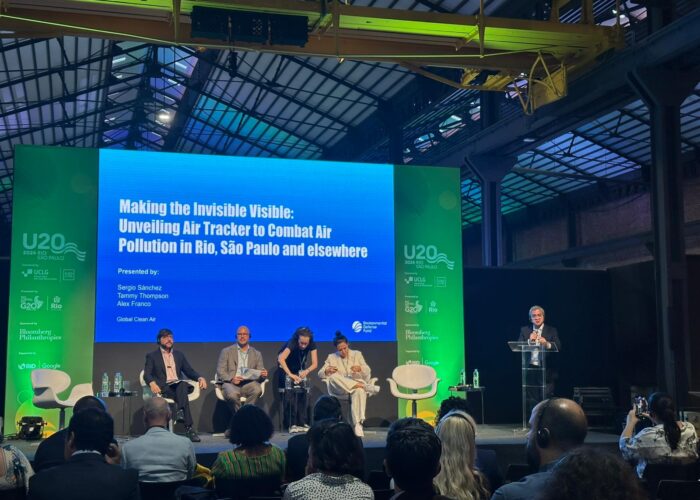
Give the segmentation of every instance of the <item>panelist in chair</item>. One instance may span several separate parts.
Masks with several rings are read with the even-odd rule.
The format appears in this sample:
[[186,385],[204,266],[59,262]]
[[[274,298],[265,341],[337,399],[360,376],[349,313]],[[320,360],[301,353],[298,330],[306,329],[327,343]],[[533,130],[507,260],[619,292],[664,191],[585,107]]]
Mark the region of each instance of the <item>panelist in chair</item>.
[[182,416],[185,425],[187,436],[193,443],[201,440],[193,428],[193,422],[190,410],[188,396],[190,389],[190,384],[183,380],[183,374],[193,380],[198,382],[200,389],[207,389],[206,380],[193,369],[182,352],[174,350],[173,332],[168,329],[161,329],[157,335],[158,349],[146,355],[144,374],[144,380],[149,386],[154,395],[174,399],[178,416]]
[[349,396],[351,403],[351,416],[355,434],[360,437],[364,435],[362,425],[365,419],[366,404],[368,393],[378,393],[378,387],[370,384],[371,370],[365,361],[361,352],[349,349],[349,340],[338,330],[333,341],[337,352],[329,354],[319,373],[320,378],[328,381],[329,392],[338,396]]
[[[262,393],[261,383],[269,375],[264,366],[261,352],[249,345],[250,331],[247,326],[243,325],[238,327],[236,334],[236,344],[223,349],[219,356],[217,366],[217,378],[222,384],[222,390],[225,400],[234,414],[241,408],[241,397],[245,397],[248,404],[254,404]],[[259,376],[251,378],[251,375],[256,376],[259,371]]]

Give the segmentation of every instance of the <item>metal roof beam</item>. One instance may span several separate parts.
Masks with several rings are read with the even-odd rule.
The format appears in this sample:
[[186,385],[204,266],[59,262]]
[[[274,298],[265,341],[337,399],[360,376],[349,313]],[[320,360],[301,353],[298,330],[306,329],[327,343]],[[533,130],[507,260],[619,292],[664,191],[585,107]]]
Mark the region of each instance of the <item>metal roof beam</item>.
[[[520,167],[514,167],[512,171],[519,174],[528,174],[548,176],[552,177],[573,179],[588,182],[621,184],[628,185],[636,185],[648,187],[648,184],[642,181],[637,181],[626,179],[602,177],[586,174],[573,174],[564,172],[544,171],[539,169]],[[528,180],[531,180],[528,176]]]
[[[615,54],[602,64],[570,83],[568,96],[536,111],[533,116],[518,116],[503,120],[471,137],[456,150],[454,142],[436,161],[437,165],[454,166],[462,165],[465,154],[487,154],[494,151],[504,154],[521,154],[559,134],[578,128],[596,117],[627,104],[637,99],[627,81],[627,76],[634,68],[657,66],[685,56],[697,57],[700,44],[700,9],[695,9],[666,27],[647,37],[636,45]],[[536,143],[523,143],[524,137],[537,137]],[[697,60],[690,63],[697,64]]]
[[345,80],[337,76],[330,72],[308,62],[303,60],[301,57],[286,55],[281,57],[283,57],[297,64],[339,84],[346,86],[366,97],[376,101],[381,101],[380,97],[367,90],[364,89],[356,85],[350,84]]
[[[611,27],[430,12],[420,12],[389,8],[361,7],[333,2],[330,6],[333,12],[320,13],[322,3],[294,0],[207,0],[207,6],[227,9],[309,16],[312,24],[322,17],[324,26],[310,37],[305,47],[235,43],[236,48],[266,52],[390,62],[409,61],[418,65],[453,67],[473,67],[517,73],[521,71],[529,72],[540,53],[553,65],[565,59],[569,65],[587,61],[620,43],[619,33]],[[231,48],[231,43],[192,38],[183,25],[178,38],[174,37],[170,8],[138,8],[141,2],[54,2],[50,5],[28,5],[19,0],[5,0],[5,9],[0,16],[0,29],[15,31],[15,37],[29,37],[72,34],[106,38],[127,39],[170,45],[206,46],[210,48]],[[185,2],[182,7],[183,14],[189,13],[193,3]],[[488,27],[486,36],[479,36],[479,29]],[[189,20],[183,16],[180,22]]]
[[[240,79],[245,82],[261,87],[266,91],[280,98],[285,99],[304,109],[313,113],[318,114],[334,122],[336,122],[344,128],[346,129],[351,126],[340,118],[330,115],[327,113],[309,105],[305,102],[298,99],[294,96],[292,96],[263,81],[252,78],[250,76],[237,73],[235,77]],[[228,68],[226,68],[217,62],[211,64],[225,72]]]
[[[649,165],[641,162],[637,159],[632,158],[618,150],[618,149],[604,143],[592,135],[581,131],[577,129],[571,131],[572,134],[581,138],[589,142],[602,148],[610,151],[619,157],[636,164],[643,168]],[[612,137],[613,137],[612,132],[606,131]],[[621,140],[625,138],[620,136]]]
[[[66,99],[75,99],[81,95],[86,94],[104,89],[107,89],[114,83],[104,82],[97,85],[80,89],[66,95],[51,98],[30,103],[25,106],[12,109],[12,110],[0,113],[0,119],[10,116],[25,112],[48,105],[53,104]],[[134,75],[118,81],[121,83],[141,78],[141,75]]]
[[198,54],[197,62],[193,69],[190,77],[185,85],[186,89],[177,106],[175,116],[163,145],[163,151],[173,151],[178,140],[184,129],[187,121],[202,93],[203,89],[210,77],[214,67],[211,61],[216,61],[219,55],[220,51],[208,49],[205,52]]

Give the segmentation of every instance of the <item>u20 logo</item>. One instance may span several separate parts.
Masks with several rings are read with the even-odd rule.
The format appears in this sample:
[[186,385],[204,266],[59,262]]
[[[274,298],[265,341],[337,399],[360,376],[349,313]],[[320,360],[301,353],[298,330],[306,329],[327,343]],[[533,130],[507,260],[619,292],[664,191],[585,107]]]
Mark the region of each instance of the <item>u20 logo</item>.
[[424,245],[420,244],[418,245],[404,245],[404,256],[406,260],[426,261],[430,264],[437,264],[441,263],[445,264],[448,270],[452,270],[454,267],[454,262],[448,259],[445,253],[439,252],[437,247],[434,245]]
[[33,251],[31,250],[49,251],[56,255],[64,255],[70,253],[74,254],[77,260],[81,262],[85,260],[86,253],[78,248],[77,244],[73,242],[67,242],[65,236],[60,233],[23,233],[22,239],[23,249]]

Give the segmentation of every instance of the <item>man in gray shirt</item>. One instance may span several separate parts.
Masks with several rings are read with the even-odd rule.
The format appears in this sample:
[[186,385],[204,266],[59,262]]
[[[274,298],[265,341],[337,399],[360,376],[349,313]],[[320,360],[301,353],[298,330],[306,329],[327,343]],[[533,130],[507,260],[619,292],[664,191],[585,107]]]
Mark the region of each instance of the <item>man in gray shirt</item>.
[[164,398],[159,396],[146,400],[144,407],[144,422],[147,428],[147,433],[140,437],[125,443],[121,450],[121,464],[124,469],[129,468],[139,470],[139,482],[169,482],[186,480],[193,476],[196,466],[196,457],[193,445],[189,439],[174,434],[168,430],[168,424],[171,418],[171,412],[168,404]]

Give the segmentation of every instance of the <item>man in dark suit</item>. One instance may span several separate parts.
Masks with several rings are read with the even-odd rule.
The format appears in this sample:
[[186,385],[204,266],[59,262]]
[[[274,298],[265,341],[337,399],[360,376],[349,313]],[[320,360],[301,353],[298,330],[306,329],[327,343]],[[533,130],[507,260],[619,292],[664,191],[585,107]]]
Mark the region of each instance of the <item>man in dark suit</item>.
[[[66,428],[55,433],[40,443],[36,451],[33,462],[33,468],[36,473],[54,466],[66,463],[65,452],[65,443],[70,431]],[[84,396],[75,403],[73,410],[73,415],[88,408],[93,408],[105,411],[107,410],[103,401],[94,396]]]
[[[526,382],[528,386],[526,392],[526,411],[531,412],[535,405],[552,394],[554,390],[554,381],[557,373],[552,365],[552,356],[545,353],[546,361],[541,358],[542,352],[532,352],[530,356]],[[519,342],[529,342],[540,345],[546,350],[552,350],[555,346],[560,352],[561,344],[556,328],[545,324],[545,310],[540,306],[534,305],[529,309],[530,326],[525,326],[520,329]],[[541,389],[543,378],[545,376],[546,394],[543,395]],[[543,369],[546,365],[546,374]]]
[[[220,354],[217,365],[217,377],[222,386],[222,390],[225,400],[229,405],[233,414],[240,409],[241,403],[240,398],[245,396],[247,404],[254,404],[262,393],[261,382],[269,375],[263,364],[262,354],[250,345],[250,329],[243,325],[238,327],[236,334],[237,341],[234,345],[224,348]],[[253,379],[248,376],[249,370],[256,370],[261,372],[259,378]]]
[[113,419],[105,412],[93,407],[76,413],[71,419],[68,429],[68,437],[65,443],[66,463],[45,470],[30,478],[28,500],[92,500],[96,499],[107,500],[130,500],[139,498],[138,475],[137,470],[124,470],[118,466],[106,462],[105,454],[113,454]]
[[175,401],[177,418],[183,418],[188,438],[195,443],[201,441],[193,427],[193,422],[189,405],[188,395],[191,390],[190,384],[183,380],[183,374],[192,380],[196,380],[202,390],[207,388],[206,380],[193,369],[182,352],[173,349],[174,342],[172,330],[162,329],[158,332],[157,339],[160,348],[147,354],[144,371],[144,380],[149,386],[154,395],[170,398]]

